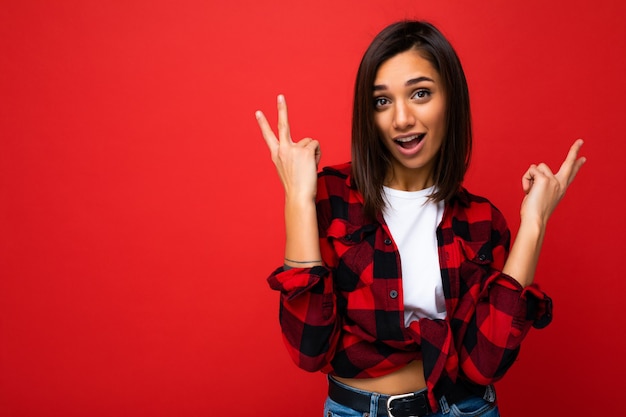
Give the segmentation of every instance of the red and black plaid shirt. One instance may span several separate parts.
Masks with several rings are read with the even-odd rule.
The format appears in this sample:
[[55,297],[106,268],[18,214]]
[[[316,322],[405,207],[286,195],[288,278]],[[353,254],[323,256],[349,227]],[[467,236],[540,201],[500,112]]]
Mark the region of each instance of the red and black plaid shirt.
[[319,371],[349,378],[377,377],[392,372],[417,359],[422,359],[431,405],[437,411],[437,400],[452,383],[487,385],[500,379],[516,358],[522,341],[531,327],[542,328],[550,323],[552,308],[551,300],[534,284],[525,288],[501,271],[509,251],[510,233],[502,214],[486,199],[472,195],[463,189],[446,205],[442,221],[436,231],[443,287],[446,301],[447,316],[444,320],[420,319],[405,327],[400,255],[381,214],[375,222],[364,219],[362,195],[351,185],[350,163],[325,169],[318,175],[317,210],[323,266],[310,268],[276,269],[268,279],[271,288],[281,292],[280,322],[288,351],[298,366],[309,371]]

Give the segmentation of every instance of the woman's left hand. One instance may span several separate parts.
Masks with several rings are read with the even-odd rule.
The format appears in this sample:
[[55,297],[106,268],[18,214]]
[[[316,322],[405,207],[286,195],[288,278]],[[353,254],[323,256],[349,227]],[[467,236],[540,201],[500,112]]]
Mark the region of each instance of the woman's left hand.
[[526,195],[522,203],[520,214],[522,222],[529,221],[537,222],[539,226],[545,227],[550,216],[565,193],[568,187],[574,179],[579,170],[586,161],[586,158],[578,156],[579,151],[583,144],[583,139],[577,139],[571,147],[565,160],[556,174],[553,174],[549,167],[544,163],[531,165],[522,178],[522,186]]

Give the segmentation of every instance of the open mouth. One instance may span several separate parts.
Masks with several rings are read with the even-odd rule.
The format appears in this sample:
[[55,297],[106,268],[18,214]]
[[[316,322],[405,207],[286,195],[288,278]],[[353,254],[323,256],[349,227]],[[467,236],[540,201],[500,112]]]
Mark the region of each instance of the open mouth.
[[424,133],[419,133],[421,134],[417,134],[396,139],[394,139],[394,142],[404,149],[411,149],[415,147],[422,141],[426,134]]

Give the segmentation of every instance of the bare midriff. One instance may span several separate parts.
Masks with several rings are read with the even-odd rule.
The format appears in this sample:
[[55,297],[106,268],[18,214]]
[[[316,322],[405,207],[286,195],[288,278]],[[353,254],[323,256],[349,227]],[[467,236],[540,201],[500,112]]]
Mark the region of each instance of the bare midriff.
[[418,391],[426,387],[423,368],[423,361],[417,360],[410,363],[396,371],[380,377],[370,378],[344,378],[333,376],[333,378],[342,383],[358,389],[368,391],[391,395],[398,395]]

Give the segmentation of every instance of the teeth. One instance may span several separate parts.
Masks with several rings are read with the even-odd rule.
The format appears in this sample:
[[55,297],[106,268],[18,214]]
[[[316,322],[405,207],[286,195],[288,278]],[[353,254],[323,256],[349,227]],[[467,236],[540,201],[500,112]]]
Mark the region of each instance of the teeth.
[[396,142],[404,143],[409,142],[416,139],[418,139],[423,135],[413,135],[408,137],[396,139]]

